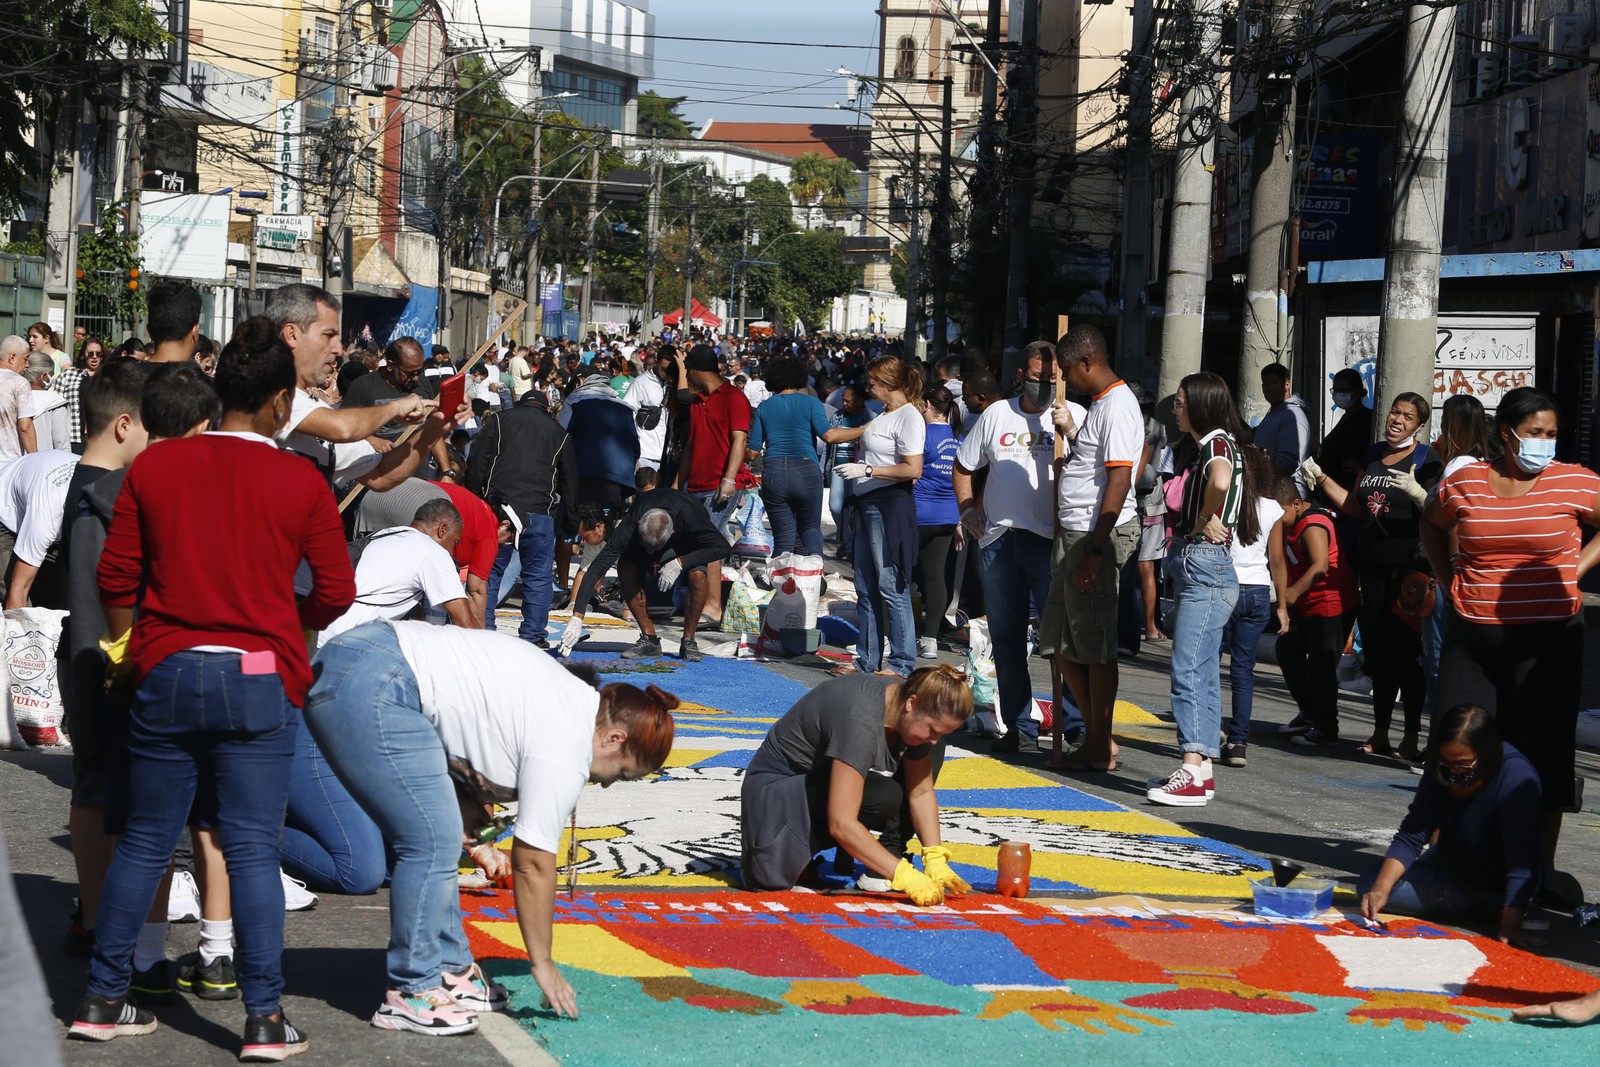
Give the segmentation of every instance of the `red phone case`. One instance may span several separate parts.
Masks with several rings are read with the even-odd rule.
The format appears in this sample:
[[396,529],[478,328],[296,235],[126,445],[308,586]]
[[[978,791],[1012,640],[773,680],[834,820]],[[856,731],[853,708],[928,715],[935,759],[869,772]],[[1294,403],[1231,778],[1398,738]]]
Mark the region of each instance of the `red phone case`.
[[460,372],[445,379],[441,384],[439,396],[439,406],[441,411],[448,415],[453,415],[461,407],[465,400],[465,382],[466,376],[464,372]]

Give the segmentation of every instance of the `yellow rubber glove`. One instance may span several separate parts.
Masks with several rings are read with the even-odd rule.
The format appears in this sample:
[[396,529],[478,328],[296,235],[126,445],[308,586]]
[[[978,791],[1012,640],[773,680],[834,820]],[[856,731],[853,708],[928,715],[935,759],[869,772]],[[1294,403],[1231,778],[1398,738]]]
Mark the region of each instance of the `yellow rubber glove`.
[[891,884],[891,888],[904,893],[918,906],[933,906],[943,903],[944,891],[929,876],[918,870],[907,859],[902,859],[896,869]]
[[131,632],[131,627],[113,642],[108,636],[100,638],[99,643],[100,650],[106,655],[108,663],[115,665],[121,665],[126,660]]
[[959,897],[972,890],[971,886],[949,866],[950,850],[942,846],[924,847],[922,854],[925,874],[948,896]]

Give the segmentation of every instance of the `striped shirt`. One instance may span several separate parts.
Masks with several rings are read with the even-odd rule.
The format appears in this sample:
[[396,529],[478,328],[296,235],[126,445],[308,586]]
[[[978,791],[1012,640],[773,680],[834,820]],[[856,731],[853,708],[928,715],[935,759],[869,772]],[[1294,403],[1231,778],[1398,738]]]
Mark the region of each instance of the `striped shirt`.
[[1453,472],[1439,487],[1439,506],[1456,523],[1459,547],[1451,593],[1454,609],[1468,621],[1501,624],[1568,620],[1579,611],[1582,604],[1575,573],[1581,544],[1580,521],[1593,521],[1600,498],[1600,476],[1580,466],[1556,462],[1537,477],[1528,492],[1518,497],[1500,497],[1492,490],[1489,462],[1478,461]]
[[1230,465],[1230,477],[1219,518],[1229,531],[1226,543],[1231,544],[1233,532],[1238,524],[1242,504],[1244,475],[1241,455],[1233,438],[1224,430],[1219,428],[1207,434],[1198,443],[1198,455],[1192,467],[1184,488],[1180,513],[1182,523],[1178,534],[1186,537],[1199,525],[1207,484],[1209,467],[1214,462],[1224,462]]

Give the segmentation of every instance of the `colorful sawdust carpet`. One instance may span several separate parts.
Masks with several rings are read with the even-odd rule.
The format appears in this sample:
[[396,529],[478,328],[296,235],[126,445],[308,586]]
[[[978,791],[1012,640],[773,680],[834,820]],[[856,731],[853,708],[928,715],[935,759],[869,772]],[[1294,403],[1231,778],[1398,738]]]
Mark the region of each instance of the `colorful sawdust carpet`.
[[[748,661],[709,660],[681,666],[668,677],[643,679],[620,676],[608,680],[658,683],[680,697],[675,748],[662,774],[648,780],[586,790],[577,808],[580,883],[614,889],[652,887],[703,888],[738,884],[740,787],[744,769],[773,722],[807,691],[807,686]],[[1140,893],[1191,898],[1246,899],[1250,894],[1244,875],[1267,866],[1261,859],[1239,848],[1194,834],[1147,813],[1129,809],[1021,768],[960,749],[970,735],[956,734],[938,782],[941,827],[956,869],[978,889],[994,888],[996,845],[1003,840],[1027,841],[1033,849],[1033,888],[1056,893]],[[605,655],[580,656],[599,667],[607,665]]]
[[1048,1053],[1091,1053],[1099,1063],[1165,1064],[1212,1052],[1232,1063],[1479,1063],[1584,1062],[1600,1054],[1600,1028],[1558,1031],[1508,1022],[1510,1007],[1589,991],[1595,979],[1492,941],[1409,921],[1391,923],[1386,934],[1355,927],[1335,911],[1314,921],[1271,920],[1224,909],[1041,903],[975,896],[929,911],[868,897],[783,894],[617,893],[557,899],[554,952],[578,994],[582,1021],[558,1021],[540,1009],[508,892],[464,894],[468,934],[481,961],[513,994],[512,1012],[564,1064],[760,1063],[767,1065],[935,1057],[942,1062],[1024,1062]]

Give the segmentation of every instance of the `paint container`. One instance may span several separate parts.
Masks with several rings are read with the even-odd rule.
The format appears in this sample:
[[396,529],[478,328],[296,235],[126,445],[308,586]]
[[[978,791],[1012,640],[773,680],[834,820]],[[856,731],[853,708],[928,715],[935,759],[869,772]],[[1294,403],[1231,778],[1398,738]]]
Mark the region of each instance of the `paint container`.
[[999,895],[1010,897],[1028,897],[1030,887],[1031,849],[1029,844],[1022,842],[1002,842],[998,849],[998,869],[996,890]]

